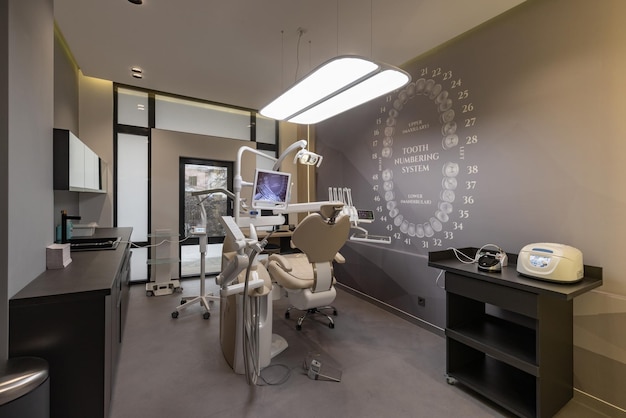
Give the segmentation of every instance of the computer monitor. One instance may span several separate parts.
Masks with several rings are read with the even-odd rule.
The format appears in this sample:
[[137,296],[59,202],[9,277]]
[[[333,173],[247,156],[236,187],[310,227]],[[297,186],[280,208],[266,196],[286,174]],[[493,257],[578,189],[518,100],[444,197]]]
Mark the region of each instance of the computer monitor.
[[360,222],[366,223],[370,223],[374,222],[374,212],[371,210],[357,210],[358,220]]
[[256,168],[253,186],[252,207],[256,209],[286,209],[289,198],[289,193],[291,182],[291,174],[287,172],[281,172]]

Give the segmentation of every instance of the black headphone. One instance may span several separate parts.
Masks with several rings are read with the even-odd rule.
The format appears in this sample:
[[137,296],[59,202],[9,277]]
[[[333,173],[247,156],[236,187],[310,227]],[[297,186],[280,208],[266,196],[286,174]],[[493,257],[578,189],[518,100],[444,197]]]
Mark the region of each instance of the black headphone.
[[[505,252],[499,247],[493,244],[486,244],[477,251],[475,259],[479,270],[491,272],[500,272],[508,263],[508,258]],[[491,248],[493,249],[486,249]]]

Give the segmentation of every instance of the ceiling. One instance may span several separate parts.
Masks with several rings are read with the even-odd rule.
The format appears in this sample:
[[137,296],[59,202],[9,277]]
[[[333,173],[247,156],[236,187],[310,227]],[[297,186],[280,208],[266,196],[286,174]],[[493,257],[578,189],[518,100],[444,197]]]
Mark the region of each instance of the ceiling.
[[[356,54],[398,66],[412,59],[523,2],[523,0],[220,0],[143,0],[143,5],[135,5],[126,0],[54,0],[54,13],[57,24],[83,74],[120,83],[252,109],[259,109],[318,65],[337,55]],[[133,65],[143,68],[143,79],[132,78],[130,69]]]

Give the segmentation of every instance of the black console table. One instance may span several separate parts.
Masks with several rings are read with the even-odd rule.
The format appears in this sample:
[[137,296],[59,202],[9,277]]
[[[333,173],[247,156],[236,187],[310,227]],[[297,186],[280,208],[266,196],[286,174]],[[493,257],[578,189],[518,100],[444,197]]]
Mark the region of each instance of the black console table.
[[[476,264],[465,264],[457,260],[452,250],[430,252],[428,265],[445,271],[446,309],[446,377],[449,384],[459,382],[483,395],[517,415],[524,417],[552,417],[573,397],[573,298],[602,285],[602,271],[600,267],[584,266],[584,278],[579,282],[571,284],[554,283],[523,277],[516,272],[517,255],[509,254],[509,265],[500,272],[486,273],[478,270]],[[476,254],[477,248],[463,248],[462,252],[472,257]]]
[[9,357],[37,357],[45,360],[49,363],[50,386],[50,417],[55,418],[108,418],[113,384],[120,351],[128,301],[131,256],[129,239],[133,228],[97,228],[94,237],[121,237],[121,242],[115,250],[71,252],[72,262],[65,268],[45,271],[9,300]]

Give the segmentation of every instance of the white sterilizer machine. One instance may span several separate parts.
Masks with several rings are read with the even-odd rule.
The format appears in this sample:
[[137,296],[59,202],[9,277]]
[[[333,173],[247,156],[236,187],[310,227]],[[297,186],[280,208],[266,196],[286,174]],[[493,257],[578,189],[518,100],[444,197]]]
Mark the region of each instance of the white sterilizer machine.
[[517,271],[522,275],[543,280],[561,283],[573,283],[582,280],[584,274],[583,259],[582,252],[576,248],[564,244],[552,243],[533,243],[525,246],[520,250],[517,263]]

